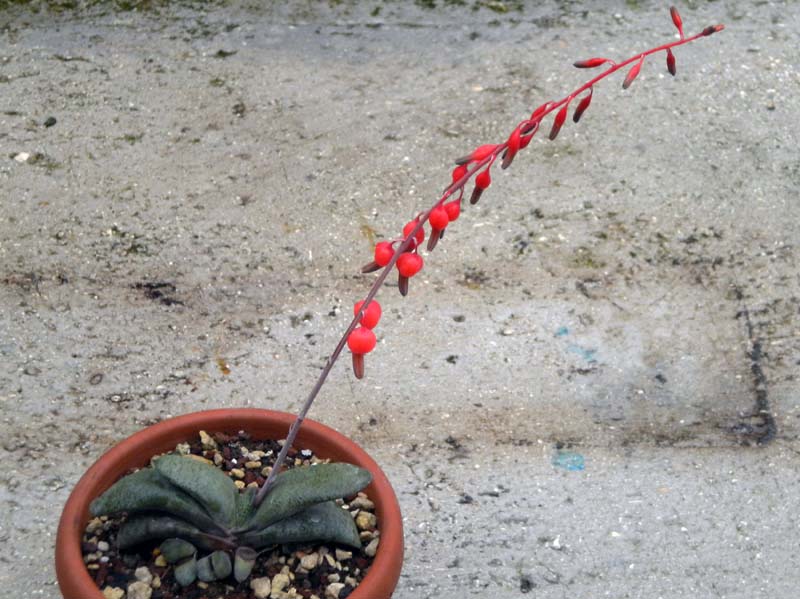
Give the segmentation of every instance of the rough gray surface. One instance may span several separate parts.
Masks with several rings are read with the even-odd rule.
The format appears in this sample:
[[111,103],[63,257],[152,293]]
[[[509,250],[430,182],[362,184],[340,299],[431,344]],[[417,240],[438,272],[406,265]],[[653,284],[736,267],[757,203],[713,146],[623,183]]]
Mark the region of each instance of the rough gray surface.
[[[800,8],[794,3],[741,2],[680,4],[688,32],[722,21],[728,30],[678,51],[678,77],[671,79],[657,56],[625,93],[619,76],[599,86],[592,106],[578,127],[568,123],[555,143],[537,139],[453,227],[402,300],[391,285],[381,296],[385,313],[364,382],[354,382],[346,360],[335,371],[311,415],[358,440],[384,467],[397,491],[406,518],[407,554],[397,598],[517,597],[796,597],[798,559],[800,299],[797,160]],[[62,13],[5,8],[0,14],[0,432],[2,438],[0,595],[57,598],[51,551],[60,506],[84,469],[116,441],[149,423],[180,413],[226,405],[296,410],[370,280],[357,269],[370,258],[372,241],[391,236],[448,182],[451,160],[480,143],[500,141],[534,106],[567,93],[587,75],[569,67],[574,60],[602,54],[620,59],[675,35],[664,6],[648,2],[551,2],[500,11],[507,3],[427,8],[399,3],[296,3],[268,9],[236,4],[119,12],[109,3]],[[759,377],[778,436],[759,448],[765,414],[753,418]],[[581,455],[585,470],[564,469]]]

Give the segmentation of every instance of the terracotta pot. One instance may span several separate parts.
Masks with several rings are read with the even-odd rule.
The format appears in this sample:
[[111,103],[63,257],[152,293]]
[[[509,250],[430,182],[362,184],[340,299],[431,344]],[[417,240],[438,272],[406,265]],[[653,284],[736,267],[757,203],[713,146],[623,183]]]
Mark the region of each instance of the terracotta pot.
[[[113,447],[91,466],[73,490],[64,508],[58,529],[56,545],[56,568],[59,587],[65,599],[103,599],[103,595],[85,568],[80,547],[82,536],[89,518],[89,504],[130,469],[147,465],[152,456],[174,449],[178,443],[197,440],[199,431],[235,433],[242,429],[257,439],[284,439],[295,416],[286,413],[254,409],[220,409],[189,414],[168,420],[142,430]],[[332,429],[311,420],[305,420],[297,439],[297,446],[310,448],[319,456],[357,465],[370,471],[374,480],[365,490],[375,504],[382,539],[374,561],[367,575],[349,599],[389,599],[399,579],[403,556],[402,520],[398,502],[387,478],[373,459],[352,441]]]

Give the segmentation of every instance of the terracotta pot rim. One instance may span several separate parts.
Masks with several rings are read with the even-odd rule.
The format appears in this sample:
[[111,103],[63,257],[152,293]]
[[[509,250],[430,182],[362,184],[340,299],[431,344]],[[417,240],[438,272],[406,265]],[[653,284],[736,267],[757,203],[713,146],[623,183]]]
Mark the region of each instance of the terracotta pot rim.
[[[56,569],[59,586],[66,599],[103,599],[102,593],[88,573],[82,560],[81,537],[89,518],[89,503],[131,468],[145,466],[153,456],[173,448],[179,443],[196,437],[199,430],[214,432],[234,432],[244,430],[256,436],[284,438],[295,416],[287,413],[253,408],[231,408],[196,412],[168,419],[141,430],[117,444],[100,457],[85,473],[74,488],[63,509],[56,540]],[[359,465],[372,473],[373,481],[366,490],[375,503],[381,534],[381,541],[372,566],[362,582],[351,595],[350,599],[381,599],[390,597],[399,579],[403,556],[402,517],[396,496],[387,478],[376,462],[353,441],[327,426],[312,420],[305,420],[298,436],[298,444],[306,445],[322,456]]]

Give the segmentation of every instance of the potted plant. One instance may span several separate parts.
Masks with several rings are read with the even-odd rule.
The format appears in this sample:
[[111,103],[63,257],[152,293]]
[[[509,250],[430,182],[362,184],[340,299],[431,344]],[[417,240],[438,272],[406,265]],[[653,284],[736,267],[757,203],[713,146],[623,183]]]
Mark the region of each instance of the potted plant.
[[[601,56],[575,62],[576,68],[606,68],[564,98],[544,103],[514,127],[505,142],[482,145],[457,161],[448,186],[432,206],[409,221],[397,238],[376,244],[373,259],[361,272],[379,272],[365,298],[354,305],[354,315],[296,417],[263,410],[215,410],[178,417],[147,428],[114,447],[88,470],[67,501],[58,531],[56,562],[59,585],[66,598],[123,597],[124,589],[100,590],[85,566],[81,544],[90,517],[119,518],[113,536],[121,555],[128,549],[148,547],[174,579],[173,589],[222,579],[239,597],[258,562],[260,553],[273,546],[324,542],[340,547],[337,558],[362,549],[365,538],[371,543],[374,560],[361,581],[340,582],[338,572],[316,596],[329,598],[378,599],[390,597],[399,579],[403,548],[401,517],[396,497],[379,466],[353,442],[318,423],[306,420],[306,415],[342,351],[349,347],[354,375],[360,379],[365,375],[365,357],[376,345],[375,329],[382,314],[375,297],[388,275],[396,269],[400,294],[407,295],[411,279],[423,268],[422,247],[434,251],[449,225],[459,218],[468,182],[474,180],[468,203],[475,204],[491,183],[491,170],[497,161],[506,170],[553,112],[548,138],[554,141],[574,106],[571,117],[576,124],[591,104],[594,85],[623,69],[628,71],[621,86],[626,89],[634,82],[647,58],[664,52],[669,73],[676,75],[675,48],[722,30],[722,25],[709,26],[693,36],[685,37],[679,12],[672,7],[671,14],[679,39],[644,51],[619,63]],[[284,441],[272,451],[259,451],[254,464],[271,452],[278,456],[257,475],[230,466],[239,464],[217,449],[207,430],[226,439],[244,434],[244,439]],[[295,572],[307,573],[309,559],[281,562],[285,567],[260,590],[250,581],[255,597],[307,597],[311,591],[290,586]],[[152,575],[127,588],[128,599],[152,596]],[[374,503],[374,516],[362,518],[378,524],[378,534],[357,523],[362,509],[342,509]],[[292,453],[304,448],[325,462],[307,466]],[[202,450],[190,456],[192,442]]]

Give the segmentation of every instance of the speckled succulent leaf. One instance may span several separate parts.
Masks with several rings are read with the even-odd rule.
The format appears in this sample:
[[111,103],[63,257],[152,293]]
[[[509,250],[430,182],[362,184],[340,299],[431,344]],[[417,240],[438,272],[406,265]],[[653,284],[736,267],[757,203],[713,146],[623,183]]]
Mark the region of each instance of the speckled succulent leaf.
[[358,531],[351,515],[345,510],[332,501],[327,501],[309,507],[299,513],[293,515],[260,530],[251,532],[243,535],[242,542],[257,548],[280,543],[321,542],[337,543],[357,548],[361,547]]
[[234,527],[243,527],[252,516],[254,512],[253,499],[256,494],[256,489],[251,487],[242,492],[237,494],[236,501],[236,509],[233,523]]
[[197,561],[194,555],[192,557],[174,567],[174,576],[177,582],[182,586],[187,586],[193,583],[197,577]]
[[157,472],[165,477],[176,486],[195,498],[218,523],[228,526],[233,522],[238,492],[232,480],[219,469],[214,466],[193,458],[174,455],[165,455],[155,461],[154,466]]
[[145,542],[169,538],[178,538],[183,539],[200,548],[211,549],[215,548],[207,536],[201,530],[189,523],[169,516],[146,515],[142,514],[130,518],[121,525],[117,538],[117,544],[122,551]]
[[354,495],[369,484],[372,478],[370,473],[366,470],[350,464],[340,463],[331,463],[290,469],[277,475],[273,486],[248,523],[247,528],[251,530],[262,529],[289,516],[293,515],[310,506],[333,499]]
[[202,529],[218,531],[220,528],[203,508],[194,498],[173,485],[153,468],[145,468],[122,478],[90,504],[90,511],[93,516],[114,515],[125,512],[131,514],[154,511],[167,513],[192,523]]
[[189,557],[196,554],[196,547],[189,542],[179,538],[168,538],[160,545],[159,549],[165,560],[169,563],[176,563]]
[[238,547],[235,552],[233,569],[234,577],[237,582],[242,582],[248,578],[254,567],[258,554],[253,548],[244,546],[242,547]]
[[230,556],[224,551],[218,550],[209,555],[197,560],[197,578],[204,582],[210,582],[216,580],[221,580],[231,575],[232,567]]

